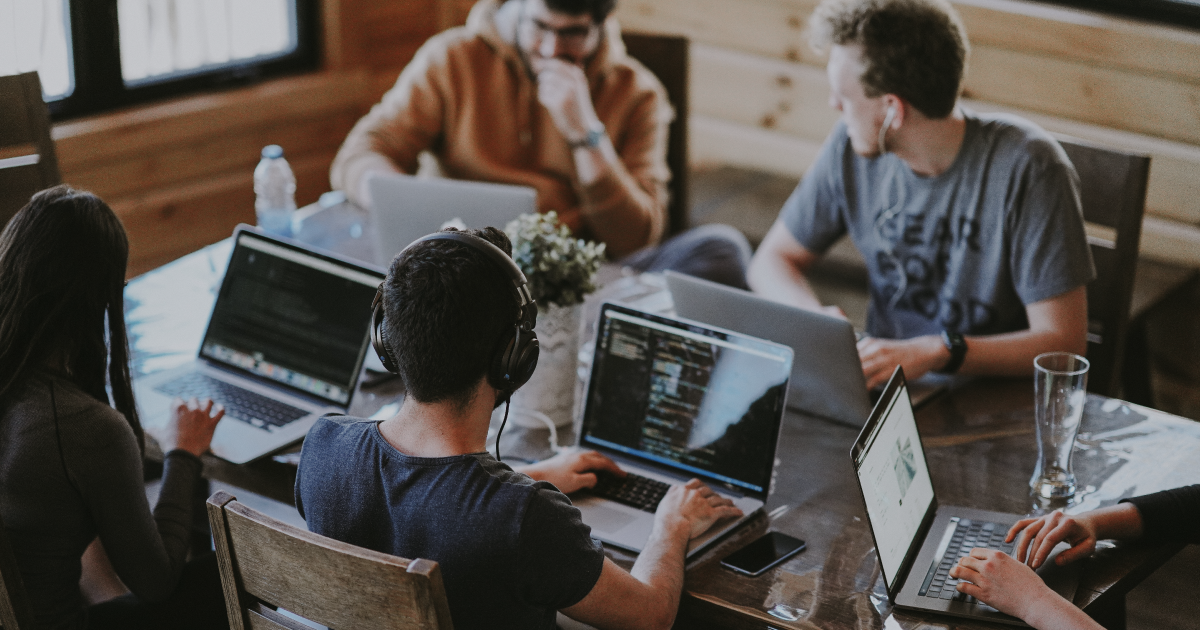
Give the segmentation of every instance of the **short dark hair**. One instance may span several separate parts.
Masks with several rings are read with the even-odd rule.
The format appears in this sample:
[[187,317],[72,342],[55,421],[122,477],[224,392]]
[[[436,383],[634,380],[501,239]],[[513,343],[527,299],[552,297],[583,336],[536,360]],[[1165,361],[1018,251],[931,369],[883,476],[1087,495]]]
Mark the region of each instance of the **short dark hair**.
[[[418,243],[393,259],[384,284],[384,313],[383,337],[394,358],[408,394],[421,403],[451,401],[463,409],[470,403],[475,387],[488,370],[490,361],[506,334],[511,333],[518,316],[519,308],[512,281],[496,263],[479,250],[455,241],[435,240]],[[468,229],[464,232],[489,241],[511,256],[512,245],[503,231],[489,227],[481,230]]]
[[614,10],[617,0],[544,0],[548,9],[570,15],[577,15],[590,14],[595,24],[600,24],[604,22],[609,14]]
[[810,40],[814,48],[823,53],[831,45],[862,45],[864,70],[860,80],[868,97],[875,97],[890,93],[900,96],[928,118],[944,118],[951,114],[960,92],[969,53],[969,43],[959,16],[945,0],[824,0],[815,10],[810,20]]

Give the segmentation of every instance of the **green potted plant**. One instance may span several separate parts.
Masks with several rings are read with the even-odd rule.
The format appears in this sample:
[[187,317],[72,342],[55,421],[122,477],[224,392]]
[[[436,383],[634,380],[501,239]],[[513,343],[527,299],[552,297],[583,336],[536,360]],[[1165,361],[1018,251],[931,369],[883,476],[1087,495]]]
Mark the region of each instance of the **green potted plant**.
[[508,224],[505,230],[513,246],[513,258],[526,276],[532,297],[537,301],[539,312],[536,327],[541,349],[538,367],[530,381],[514,394],[512,422],[522,426],[540,427],[548,424],[561,427],[570,424],[573,418],[581,304],[586,296],[595,290],[594,277],[604,259],[605,245],[574,238],[553,211],[543,214],[526,214]]

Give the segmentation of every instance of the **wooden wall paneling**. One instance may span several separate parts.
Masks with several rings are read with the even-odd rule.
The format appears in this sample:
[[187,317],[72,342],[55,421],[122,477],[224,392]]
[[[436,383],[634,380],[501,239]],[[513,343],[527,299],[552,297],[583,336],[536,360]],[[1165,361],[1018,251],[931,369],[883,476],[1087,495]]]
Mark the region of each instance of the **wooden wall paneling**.
[[441,30],[440,25],[441,0],[377,0],[370,2],[358,2],[362,7],[355,17],[353,36],[358,39],[364,50],[363,65],[373,69],[402,67],[410,61],[417,48],[429,38]]
[[825,59],[812,51],[805,32],[806,21],[818,2],[812,0],[620,0],[615,13],[623,29],[672,34],[685,36],[694,42],[796,62],[803,62],[823,67]]
[[[210,177],[193,184],[156,191],[143,196],[109,202],[124,224],[129,236],[131,248],[128,276],[135,276],[230,235],[237,223],[255,223],[254,207],[253,174],[251,170]],[[314,198],[328,189],[329,157],[319,155],[290,161],[298,183],[297,196]]]
[[441,21],[440,26],[440,30],[444,30],[465,24],[467,18],[470,11],[475,4],[475,0],[439,0],[441,10],[440,15]]
[[369,82],[365,73],[330,73],[275,81],[252,88],[184,99],[62,124],[55,128],[65,181],[100,194],[121,217],[129,234],[131,245],[130,274],[136,274],[227,236],[238,222],[254,222],[252,176],[262,145],[281,143],[298,180],[297,203],[302,205],[313,201],[328,188],[328,167],[346,133],[365,110],[362,97]]
[[810,167],[819,151],[821,143],[751,125],[747,125],[702,115],[692,115],[689,120],[689,140],[690,160],[695,167],[731,164],[798,178]]
[[[1188,81],[1200,81],[1200,32],[1020,0],[956,0],[952,2],[961,15],[972,43],[1082,62],[1101,67],[1121,68]],[[642,31],[682,34],[697,42],[822,66],[825,60],[810,49],[804,29],[817,0],[621,0],[616,11],[623,27]]]
[[357,108],[365,112],[362,95],[367,83],[367,74],[356,73],[325,73],[277,80],[254,87],[187,98],[58,124],[54,126],[53,133],[59,152],[59,162],[64,173],[112,159],[114,155],[145,153],[175,142],[206,138],[230,129],[246,129],[269,124],[274,120],[321,116],[334,112]]
[[810,65],[788,62],[696,43],[692,48],[691,90],[689,95],[692,112],[747,125],[777,130],[818,142],[826,137],[838,118],[838,112],[829,107],[829,90],[824,70]]
[[1185,266],[1200,267],[1200,227],[1189,225],[1182,225],[1176,222],[1147,216],[1143,222],[1143,228],[1140,245],[1142,255],[1164,262]]
[[[134,195],[143,190],[168,188],[207,177],[240,171],[252,172],[259,160],[261,147],[272,144],[280,144],[288,161],[317,154],[328,156],[330,161],[348,132],[361,115],[359,111],[341,111],[319,116],[276,120],[262,125],[228,131],[208,138],[177,141],[152,151],[122,154],[105,161],[89,165],[73,172],[69,183],[93,191],[105,198],[117,198]],[[302,205],[316,199],[297,194],[297,201]]]
[[995,47],[1034,52],[1053,57],[1076,60],[1099,66],[1128,69],[1151,75],[1170,76],[1185,80],[1200,81],[1200,32],[1055,6],[1044,3],[1013,0],[955,0],[954,4],[962,18],[973,44],[987,44]]
[[977,98],[1118,129],[1123,129],[1190,143],[1200,143],[1200,85],[1142,74],[1138,72],[1086,65],[1079,62],[984,46],[974,46],[965,83],[965,94],[970,98]]

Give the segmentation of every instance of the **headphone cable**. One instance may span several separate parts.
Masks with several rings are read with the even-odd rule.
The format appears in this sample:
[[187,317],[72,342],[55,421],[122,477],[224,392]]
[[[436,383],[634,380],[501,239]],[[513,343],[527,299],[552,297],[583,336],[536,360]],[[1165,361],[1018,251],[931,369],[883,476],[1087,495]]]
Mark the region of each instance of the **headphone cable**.
[[511,392],[505,397],[505,410],[502,422],[497,432],[495,444],[495,453],[497,461],[502,461],[500,455],[499,449],[501,436],[509,415],[509,411],[511,404]]

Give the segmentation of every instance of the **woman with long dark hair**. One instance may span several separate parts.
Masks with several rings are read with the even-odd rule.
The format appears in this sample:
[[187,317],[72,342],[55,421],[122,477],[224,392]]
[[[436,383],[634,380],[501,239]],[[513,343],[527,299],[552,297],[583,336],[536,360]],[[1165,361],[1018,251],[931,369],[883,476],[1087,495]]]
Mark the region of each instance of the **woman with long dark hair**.
[[[161,446],[165,456],[161,493],[152,515],[145,493],[142,462],[144,439],[131,388],[122,296],[129,248],[124,229],[113,211],[95,195],[60,186],[38,193],[0,232],[0,516],[41,628],[194,627],[185,622],[225,621],[218,579],[215,602],[196,608],[185,601],[212,596],[216,563],[186,563],[201,461],[223,412],[207,403],[177,401]],[[81,591],[81,576],[88,582],[81,559],[89,546],[108,561],[132,594],[89,608]],[[177,623],[163,615],[187,615]]]

